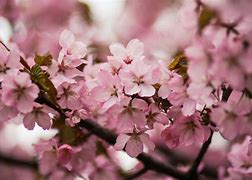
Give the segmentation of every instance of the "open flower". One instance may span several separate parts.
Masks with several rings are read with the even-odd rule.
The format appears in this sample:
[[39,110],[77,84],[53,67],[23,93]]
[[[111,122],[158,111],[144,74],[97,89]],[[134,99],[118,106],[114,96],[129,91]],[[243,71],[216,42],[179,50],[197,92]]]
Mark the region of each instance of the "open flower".
[[[125,147],[125,149],[128,155],[133,158],[138,156],[139,154],[143,152],[143,144],[145,144],[150,150],[154,150],[155,146],[155,145],[151,140],[148,134],[146,133],[134,133],[130,135],[126,134],[121,134],[117,137],[116,142],[115,146],[113,147],[117,150],[121,150]],[[126,145],[126,147],[124,146]]]
[[25,115],[23,121],[24,125],[28,130],[32,130],[34,128],[35,124],[35,122],[41,127],[45,130],[45,129],[49,129],[51,126],[51,120],[47,112],[45,112],[42,106],[36,104],[36,105],[30,113],[26,114]]
[[154,77],[155,73],[153,73],[153,69],[152,66],[146,64],[142,61],[138,61],[133,63],[129,66],[127,68],[123,69],[119,72],[119,76],[125,88],[125,93],[129,95],[138,94],[142,97],[149,97],[155,94],[155,88],[151,85],[155,84]]
[[134,61],[140,61],[144,58],[143,54],[144,50],[144,46],[142,42],[141,42],[137,39],[133,39],[127,44],[126,49],[122,44],[116,43],[115,43],[109,46],[110,50],[113,55],[108,58],[112,61],[114,61],[112,60],[118,61],[124,65],[126,65],[130,64]]
[[5,105],[10,106],[17,108],[17,110],[23,113],[27,113],[31,111],[32,111],[34,105],[34,101],[37,96],[38,96],[39,90],[37,86],[31,82],[30,76],[26,73],[15,72],[17,73],[11,75],[7,75],[2,83],[2,100]]

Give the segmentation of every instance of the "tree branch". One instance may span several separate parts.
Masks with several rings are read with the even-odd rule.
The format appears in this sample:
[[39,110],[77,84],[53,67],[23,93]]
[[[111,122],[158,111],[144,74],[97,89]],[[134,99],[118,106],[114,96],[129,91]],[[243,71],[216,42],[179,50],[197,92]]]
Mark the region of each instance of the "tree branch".
[[194,180],[198,179],[198,176],[197,171],[199,166],[211,143],[213,134],[213,132],[211,129],[211,133],[208,139],[203,145],[201,148],[199,153],[194,162],[192,166],[188,172],[188,178],[186,179],[194,179]]
[[27,161],[19,159],[14,158],[12,157],[6,156],[2,154],[0,154],[0,163],[2,163],[6,165],[15,166],[23,168],[29,168],[34,170],[38,170],[38,166],[37,162],[33,161]]

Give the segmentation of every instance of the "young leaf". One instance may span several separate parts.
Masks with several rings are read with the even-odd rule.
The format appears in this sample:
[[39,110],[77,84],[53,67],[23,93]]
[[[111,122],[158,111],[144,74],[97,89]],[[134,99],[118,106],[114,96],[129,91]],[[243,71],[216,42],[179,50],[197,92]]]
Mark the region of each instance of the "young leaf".
[[211,20],[215,18],[216,16],[216,12],[213,10],[206,7],[204,7],[201,12],[199,16],[198,22],[198,26],[200,33],[211,21]]
[[41,66],[50,66],[52,63],[52,58],[53,58],[51,54],[47,53],[44,55],[40,55],[36,54],[34,59],[35,63]]

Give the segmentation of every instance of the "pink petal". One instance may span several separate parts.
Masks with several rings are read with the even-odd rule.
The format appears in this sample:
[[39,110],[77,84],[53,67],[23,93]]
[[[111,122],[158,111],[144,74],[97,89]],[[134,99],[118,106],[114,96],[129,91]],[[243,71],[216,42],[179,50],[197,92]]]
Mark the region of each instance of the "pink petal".
[[127,84],[127,86],[125,86],[125,93],[129,95],[132,95],[137,93],[141,90],[140,89],[139,85],[131,83],[132,84]]
[[27,128],[29,130],[33,130],[33,129],[35,126],[35,119],[33,115],[31,114],[33,113],[29,113],[26,115],[25,116],[23,120],[23,123],[26,129]]
[[122,150],[125,146],[125,145],[128,141],[130,137],[131,136],[129,136],[125,134],[121,134],[117,137],[116,142],[114,146],[115,150],[120,151],[118,150]]
[[171,92],[171,90],[170,90],[168,85],[166,84],[162,84],[158,91],[158,96],[164,98],[162,99],[166,99],[169,95]]
[[75,59],[79,59],[84,57],[85,56],[87,52],[86,45],[84,43],[80,42],[75,42],[71,48],[71,50],[72,56],[71,54],[69,58]]
[[139,136],[141,140],[149,149],[153,151],[155,149],[155,145],[151,140],[148,134],[144,133]]
[[17,102],[17,108],[20,112],[25,113],[31,112],[33,108],[33,104],[34,106],[33,102],[30,102],[25,96],[21,96],[19,100]]
[[72,46],[73,42],[74,44],[75,37],[74,39],[74,34],[68,30],[64,30],[61,34],[59,39],[59,43],[62,48],[67,49]]
[[74,152],[72,147],[66,144],[62,144],[64,145],[61,145],[57,151],[57,158],[60,164],[63,165],[67,164],[67,163],[72,159],[73,155]]
[[36,120],[37,124],[45,130],[48,129],[50,129],[52,123],[51,122],[49,115],[46,113],[40,112],[39,115],[38,115]]
[[126,148],[125,149],[128,155],[133,158],[137,157],[139,154],[143,152],[143,144],[138,136],[131,136],[129,140],[126,145]]
[[109,50],[110,48],[110,51],[113,55],[121,58],[120,60],[124,58],[126,56],[126,52],[124,46],[122,44],[116,43],[111,45],[110,44]]
[[139,93],[140,96],[143,97],[149,97],[154,95],[155,93],[155,88],[151,85],[147,84],[143,83],[145,84],[140,84],[140,89],[141,89]]
[[196,108],[196,101],[193,100],[189,98],[188,98],[184,101],[183,105],[182,112],[184,116],[189,116],[193,114],[195,112]]
[[111,96],[112,91],[111,93],[108,89],[103,88],[105,87],[98,86],[94,88],[93,89],[91,92],[92,97],[94,97],[96,101],[97,100],[99,102],[104,102],[108,100]]
[[133,58],[137,58],[142,56],[144,52],[144,46],[142,42],[141,43],[138,39],[134,39],[130,41],[127,46],[127,50],[131,56]]

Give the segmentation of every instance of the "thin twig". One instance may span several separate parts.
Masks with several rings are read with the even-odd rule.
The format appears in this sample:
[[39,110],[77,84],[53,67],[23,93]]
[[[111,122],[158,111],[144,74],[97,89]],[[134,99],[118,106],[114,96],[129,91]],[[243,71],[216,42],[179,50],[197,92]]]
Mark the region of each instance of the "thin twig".
[[4,163],[5,165],[18,166],[16,167],[28,168],[36,170],[38,170],[38,166],[37,162],[33,161],[27,161],[15,158],[8,156],[6,156],[2,154],[0,154],[0,163]]
[[203,145],[200,150],[200,151],[195,160],[192,166],[188,172],[188,178],[186,179],[194,179],[194,180],[198,179],[198,176],[197,171],[200,164],[204,157],[204,156],[206,153],[211,143],[213,134],[213,132],[211,129],[211,133],[208,139]]

